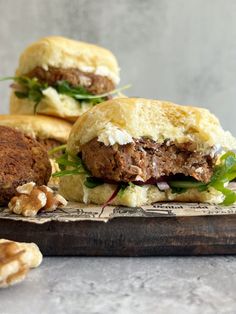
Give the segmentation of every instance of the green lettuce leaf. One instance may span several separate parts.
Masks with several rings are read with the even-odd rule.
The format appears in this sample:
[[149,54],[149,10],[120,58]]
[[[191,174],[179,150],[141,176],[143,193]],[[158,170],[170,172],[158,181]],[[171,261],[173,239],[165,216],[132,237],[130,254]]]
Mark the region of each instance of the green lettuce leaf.
[[[60,169],[61,170],[52,174],[53,177],[59,177],[71,175],[86,174],[88,174],[88,172],[85,168],[83,164],[81,159],[78,157],[70,157],[70,160],[68,153],[63,154],[63,155],[56,159],[57,164],[58,163]],[[69,169],[66,168],[69,167]]]
[[[58,81],[55,85],[51,86],[60,94],[66,95],[73,98],[78,101],[78,104],[81,104],[81,101],[85,101],[91,103],[89,104],[95,105],[104,101],[110,96],[118,93],[126,89],[130,88],[130,85],[127,85],[118,89],[99,95],[94,95],[88,92],[85,88],[80,86],[76,87],[72,87],[67,81]],[[18,77],[8,77],[0,79],[0,81],[9,80],[13,80],[17,84],[19,88],[15,92],[16,97],[21,98],[19,99],[27,98],[33,101],[35,104],[34,112],[36,113],[38,104],[44,96],[42,91],[46,89],[50,86],[46,83],[42,83],[36,78],[30,78],[23,76]]]
[[87,177],[84,183],[84,184],[86,187],[91,189],[101,185],[104,184],[103,180],[101,179],[90,176],[88,177]]
[[[85,88],[79,86],[77,87],[71,87],[69,83],[66,81],[58,81],[56,85],[54,87],[57,91],[59,94],[63,94],[73,98],[76,100],[81,101],[85,101],[90,103],[93,105],[95,105],[102,102],[106,100],[106,97],[104,96],[95,96],[90,93],[87,92]],[[109,93],[108,92],[106,96],[108,96],[111,94]]]
[[62,144],[64,145],[57,146],[49,150],[48,153],[49,155],[53,155],[58,152],[63,152],[65,153],[66,148],[66,144]]
[[224,205],[229,205],[233,204],[236,200],[236,193],[233,191],[225,187],[225,183],[226,184],[230,181],[234,180],[236,177],[236,155],[234,152],[230,151],[222,155],[220,159],[221,163],[215,167],[214,172],[214,173],[209,184],[208,183],[208,187],[212,187],[221,192],[225,197],[223,202],[221,203]]
[[17,88],[15,92],[16,97],[21,98],[19,99],[27,98],[35,103],[34,109],[34,113],[36,113],[38,104],[42,99],[44,96],[42,92],[44,89],[48,88],[48,84],[39,82],[37,78],[30,78],[22,76],[20,77],[15,77],[5,78],[1,79],[1,81],[10,79],[14,81],[17,85]]

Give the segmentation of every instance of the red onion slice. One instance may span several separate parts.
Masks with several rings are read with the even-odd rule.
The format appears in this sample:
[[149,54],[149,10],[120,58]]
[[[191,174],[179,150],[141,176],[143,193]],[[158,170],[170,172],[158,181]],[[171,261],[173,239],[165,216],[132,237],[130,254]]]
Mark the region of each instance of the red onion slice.
[[107,201],[103,204],[102,209],[102,210],[106,209],[104,208],[109,205],[112,201],[118,194],[121,188],[122,187],[118,185],[117,187]]

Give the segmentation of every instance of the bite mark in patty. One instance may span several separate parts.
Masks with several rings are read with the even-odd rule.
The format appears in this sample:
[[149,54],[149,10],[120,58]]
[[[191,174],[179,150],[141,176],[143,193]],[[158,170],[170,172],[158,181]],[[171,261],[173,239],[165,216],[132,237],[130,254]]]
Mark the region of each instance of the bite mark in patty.
[[101,178],[105,180],[111,180],[117,182],[127,182],[140,181],[145,182],[151,179],[159,179],[162,177],[167,177],[179,174],[192,177],[199,181],[208,183],[213,173],[213,167],[214,161],[209,155],[205,155],[199,152],[193,151],[191,143],[174,145],[174,143],[167,143],[159,144],[149,139],[134,139],[134,142],[124,145],[120,145],[116,144],[112,146],[106,146],[96,138],[82,146],[82,159],[88,169],[94,177]]
[[26,76],[31,78],[36,77],[41,82],[48,83],[49,86],[53,86],[59,81],[67,81],[70,85],[74,87],[81,86],[85,88],[88,92],[92,94],[97,95],[104,93],[109,92],[115,89],[114,83],[108,78],[104,76],[93,74],[95,73],[89,73],[81,71],[78,69],[72,68],[62,69],[64,68],[49,67],[47,71],[42,68],[38,66],[31,71]]

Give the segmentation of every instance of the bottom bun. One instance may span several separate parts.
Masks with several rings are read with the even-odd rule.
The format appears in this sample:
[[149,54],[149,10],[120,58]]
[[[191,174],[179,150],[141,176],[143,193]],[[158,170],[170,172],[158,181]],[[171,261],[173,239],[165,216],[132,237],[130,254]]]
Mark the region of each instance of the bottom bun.
[[[71,97],[57,93],[53,88],[49,88],[43,98],[40,102],[37,107],[37,114],[46,115],[57,117],[64,119],[70,122],[75,122],[79,116],[93,107],[93,104],[85,101],[80,102],[75,100]],[[34,102],[28,99],[21,99],[16,97],[12,92],[10,100],[10,113],[17,115],[34,115],[35,106]],[[119,93],[113,98],[126,98],[125,94]]]
[[[139,186],[135,186],[129,186],[121,193],[116,196],[110,204],[113,205],[120,205],[132,207],[138,207],[144,205],[149,205],[156,202],[170,201],[187,202],[213,203],[218,204],[222,202],[224,198],[222,193],[218,192],[214,188],[210,188],[208,191],[200,192],[196,189],[189,189],[184,193],[179,194],[173,193],[169,190],[162,193],[156,186],[152,185]],[[75,175],[73,176],[65,176],[60,179],[59,189],[59,193],[63,195],[67,200],[87,203],[100,204],[105,204],[117,187],[117,185],[109,184],[103,184],[92,189],[85,187],[83,183],[86,178],[85,175]]]
[[[66,120],[72,122],[76,121],[79,116],[88,110],[93,106],[91,103],[85,102],[80,103],[71,97],[64,95],[58,95],[54,90],[53,94],[54,97],[45,96],[40,102],[37,107],[37,114],[53,116],[65,119]],[[12,92],[10,103],[10,113],[17,115],[34,115],[34,111],[35,103],[28,99],[18,99]]]

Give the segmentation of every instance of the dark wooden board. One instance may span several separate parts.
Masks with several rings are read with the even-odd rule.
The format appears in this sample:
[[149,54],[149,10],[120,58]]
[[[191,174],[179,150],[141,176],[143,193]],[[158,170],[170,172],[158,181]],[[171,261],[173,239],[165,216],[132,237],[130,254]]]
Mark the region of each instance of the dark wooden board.
[[176,217],[121,217],[110,220],[107,223],[95,221],[82,221],[66,222],[52,221],[42,224],[37,224],[21,221],[16,221],[8,219],[0,219],[0,238],[5,238],[18,241],[33,242],[38,244],[43,254],[49,256],[67,255],[80,256],[139,256],[196,255],[229,254],[236,254],[236,215],[220,215],[218,216]]

